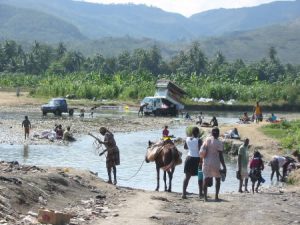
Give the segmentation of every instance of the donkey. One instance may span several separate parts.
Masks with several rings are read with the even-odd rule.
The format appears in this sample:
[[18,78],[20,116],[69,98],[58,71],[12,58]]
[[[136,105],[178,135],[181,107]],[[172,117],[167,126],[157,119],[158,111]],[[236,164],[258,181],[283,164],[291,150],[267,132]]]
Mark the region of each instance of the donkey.
[[[155,190],[159,192],[160,180],[160,169],[163,169],[164,173],[164,178],[163,176],[165,187],[165,191],[171,192],[172,188],[172,182],[173,174],[175,170],[175,166],[181,164],[181,154],[176,147],[174,143],[170,140],[167,140],[163,142],[163,143],[156,151],[154,156],[152,160],[150,159],[149,161],[149,156],[147,153],[145,161],[148,163],[151,161],[155,161],[157,174],[157,185]],[[167,187],[166,180],[166,173],[168,173],[169,181],[169,187]],[[153,143],[149,141],[149,144],[148,149],[152,147],[154,143]]]

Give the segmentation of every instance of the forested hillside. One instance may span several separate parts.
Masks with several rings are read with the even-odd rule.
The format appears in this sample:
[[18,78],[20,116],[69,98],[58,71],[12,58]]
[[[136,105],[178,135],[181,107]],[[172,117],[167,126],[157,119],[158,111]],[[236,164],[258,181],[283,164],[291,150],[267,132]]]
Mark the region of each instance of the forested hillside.
[[193,15],[190,20],[194,22],[197,27],[199,31],[198,35],[207,35],[211,36],[234,32],[235,31],[242,31],[255,29],[277,24],[284,23],[291,21],[295,19],[300,18],[300,0],[294,1],[278,1],[265,4],[254,7],[249,7],[234,9],[222,9],[212,10]]
[[188,19],[179,14],[172,13],[168,13],[158,8],[152,7],[148,7],[144,5],[135,5],[131,4],[125,5],[120,5],[116,4],[110,5],[105,5],[67,0],[38,0],[9,0],[11,1],[0,0],[0,2],[8,2],[5,4],[10,4],[22,8],[28,8],[37,10],[60,18],[71,23],[75,26],[85,35],[91,39],[97,39],[110,36],[117,37],[128,35],[137,38],[146,37],[161,40],[178,40],[182,38],[190,38],[194,37],[193,30],[189,28]]
[[28,9],[21,9],[3,4],[0,4],[0,39],[4,40],[7,39],[12,39],[22,41],[28,41],[39,40],[39,41],[56,43],[60,40],[68,41],[81,40],[85,39],[84,37],[75,26],[56,17],[40,12]]
[[187,18],[179,14],[166,12],[158,8],[132,4],[122,5],[117,4],[109,5],[98,4],[68,0],[8,0],[0,0],[0,3],[9,4],[19,8],[31,9],[57,17],[77,27],[81,33],[91,39],[97,39],[108,36],[117,37],[122,37],[128,35],[135,38],[144,38],[144,37],[167,41],[192,40],[198,37],[220,35],[231,32],[254,29],[276,24],[288,22],[300,17],[300,0],[294,1],[274,2],[254,7],[235,9],[223,9],[213,10],[196,14],[189,18]]
[[[213,58],[218,52],[222,52],[228,61],[234,61],[237,59],[242,59],[246,62],[252,62],[262,59],[273,45],[278,51],[278,57],[282,62],[287,63],[300,64],[299,58],[300,56],[300,19],[299,19],[287,24],[275,25],[250,31],[236,32],[214,38],[203,38],[197,40],[200,44],[202,50],[204,51],[208,58]],[[85,55],[93,55],[100,53],[106,56],[116,56],[125,50],[132,52],[137,48],[143,48],[148,49],[155,45],[159,47],[163,56],[169,59],[179,53],[179,51],[188,49],[192,42],[176,42],[170,43],[158,41],[151,39],[136,39],[128,37],[124,37],[122,38],[103,38],[97,41],[89,41],[73,43],[72,45],[68,45],[69,48],[73,48],[81,51]]]
[[206,52],[209,57],[213,57],[216,52],[221,51],[226,57],[230,61],[240,58],[248,62],[252,62],[262,58],[271,46],[275,46],[278,51],[278,56],[283,62],[288,63],[300,64],[299,58],[300,54],[300,19],[299,19],[287,24],[279,25],[275,25],[250,31],[240,32],[236,32],[216,38],[210,38],[201,42],[201,46],[204,52]]

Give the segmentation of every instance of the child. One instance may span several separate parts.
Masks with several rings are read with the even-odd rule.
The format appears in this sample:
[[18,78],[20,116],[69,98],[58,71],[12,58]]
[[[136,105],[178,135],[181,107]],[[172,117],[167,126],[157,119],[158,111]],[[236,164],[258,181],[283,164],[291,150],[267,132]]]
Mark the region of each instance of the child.
[[22,127],[24,127],[25,139],[26,141],[26,137],[29,138],[29,131],[31,128],[31,124],[28,118],[28,116],[25,116],[25,119],[22,123]]
[[169,137],[169,133],[168,126],[165,126],[163,131],[162,134],[163,138],[165,138]]
[[254,188],[256,181],[258,182],[255,190],[258,194],[258,189],[260,185],[260,184],[263,180],[262,175],[261,177],[261,172],[264,168],[264,164],[262,159],[261,159],[262,157],[259,151],[256,151],[254,154],[253,158],[250,163],[250,170],[249,177],[251,178],[252,184],[252,191],[254,194]]

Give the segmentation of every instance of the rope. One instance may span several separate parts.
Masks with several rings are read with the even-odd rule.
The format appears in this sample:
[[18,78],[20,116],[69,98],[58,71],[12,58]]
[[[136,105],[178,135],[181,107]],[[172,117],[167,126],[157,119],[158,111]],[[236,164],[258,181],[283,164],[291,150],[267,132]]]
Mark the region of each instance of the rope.
[[136,172],[135,174],[130,177],[126,179],[122,178],[117,178],[120,180],[124,181],[128,181],[135,177],[140,171],[145,161],[146,160],[143,160],[139,168]]

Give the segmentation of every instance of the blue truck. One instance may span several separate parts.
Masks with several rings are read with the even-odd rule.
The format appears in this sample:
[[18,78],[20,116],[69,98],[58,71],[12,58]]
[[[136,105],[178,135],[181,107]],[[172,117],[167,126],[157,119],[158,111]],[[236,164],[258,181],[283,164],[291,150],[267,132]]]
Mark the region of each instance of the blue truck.
[[61,116],[63,112],[64,113],[68,113],[70,115],[68,116],[73,116],[75,108],[68,108],[67,102],[66,99],[62,98],[54,98],[50,100],[49,103],[46,104],[41,106],[42,113],[44,116],[48,114],[46,113],[53,113],[54,115]]

